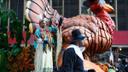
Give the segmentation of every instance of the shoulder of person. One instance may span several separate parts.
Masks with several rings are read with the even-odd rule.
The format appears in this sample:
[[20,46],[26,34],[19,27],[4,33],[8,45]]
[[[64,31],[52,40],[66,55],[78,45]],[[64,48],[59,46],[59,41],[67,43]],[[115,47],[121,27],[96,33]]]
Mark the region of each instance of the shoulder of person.
[[65,50],[64,53],[66,55],[75,56],[76,54],[74,48],[69,48]]
[[75,53],[75,52],[74,48],[69,48],[64,51],[67,53]]

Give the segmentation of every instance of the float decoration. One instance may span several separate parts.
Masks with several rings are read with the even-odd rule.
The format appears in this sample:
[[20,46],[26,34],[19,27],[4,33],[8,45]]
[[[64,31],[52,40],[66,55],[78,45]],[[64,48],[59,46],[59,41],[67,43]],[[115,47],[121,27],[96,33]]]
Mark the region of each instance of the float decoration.
[[[26,14],[26,18],[32,23],[38,24],[40,26],[41,29],[42,27],[40,25],[42,24],[39,22],[46,21],[45,18],[53,20],[52,21],[52,25],[54,25],[58,27],[61,26],[62,28],[63,47],[64,48],[65,48],[69,45],[66,45],[71,42],[71,34],[72,30],[76,29],[80,29],[80,32],[86,36],[86,40],[85,38],[83,42],[85,44],[86,50],[84,51],[84,55],[86,59],[93,60],[93,56],[98,53],[102,53],[109,49],[111,47],[112,43],[112,36],[115,26],[114,22],[113,21],[109,15],[108,12],[112,11],[114,9],[108,4],[106,4],[104,0],[88,0],[84,2],[85,6],[87,3],[93,13],[96,15],[80,15],[70,18],[65,18],[58,14],[57,10],[53,9],[49,4],[47,0],[32,0],[27,2]],[[60,51],[61,50],[57,48],[57,50],[58,50]],[[60,37],[60,36],[61,35],[57,36]],[[45,23],[44,24],[45,26]]]

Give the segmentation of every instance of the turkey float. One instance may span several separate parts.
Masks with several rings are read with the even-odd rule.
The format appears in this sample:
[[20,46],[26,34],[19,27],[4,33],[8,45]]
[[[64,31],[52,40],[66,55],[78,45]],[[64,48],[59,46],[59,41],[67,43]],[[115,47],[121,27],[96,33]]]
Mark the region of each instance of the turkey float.
[[84,56],[90,60],[92,60],[94,55],[98,53],[102,53],[109,49],[111,47],[112,43],[112,36],[115,26],[114,22],[113,21],[109,15],[108,12],[111,12],[113,9],[110,5],[104,2],[104,0],[86,0],[83,4],[89,7],[91,10],[95,15],[80,15],[70,18],[66,18],[61,16],[57,11],[58,10],[53,9],[50,5],[47,0],[31,0],[27,2],[26,13],[26,17],[33,25],[30,27],[36,28],[34,27],[35,25],[33,24],[38,24],[40,27],[41,22],[44,21],[48,21],[45,19],[51,19],[52,23],[53,24],[57,26],[62,28],[62,32],[63,48],[65,48],[67,47],[69,42],[71,42],[71,34],[72,30],[77,29],[79,29],[82,34],[85,34],[86,37],[83,42],[86,48],[86,49],[83,54]]

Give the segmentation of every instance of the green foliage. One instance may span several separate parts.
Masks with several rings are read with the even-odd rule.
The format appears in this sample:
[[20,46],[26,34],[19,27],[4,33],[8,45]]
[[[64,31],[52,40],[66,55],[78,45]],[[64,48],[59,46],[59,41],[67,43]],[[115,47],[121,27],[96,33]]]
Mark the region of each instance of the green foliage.
[[15,57],[16,56],[19,54],[20,54],[21,50],[21,48],[16,45],[13,45],[13,46],[10,52],[10,55]]
[[5,50],[1,49],[0,50],[0,72],[7,72],[7,55]]
[[1,33],[0,36],[0,49],[3,48],[8,48],[8,43],[7,40],[8,42],[7,38],[7,34],[5,33]]
[[[0,72],[7,72],[8,68],[6,66],[12,61],[8,61],[12,59],[10,58],[14,58],[14,61],[12,62],[17,61],[19,63],[21,63],[22,59],[22,57],[20,61],[20,56],[18,59],[18,57],[20,54],[24,56],[25,55],[21,54],[23,52],[23,48],[20,47],[21,41],[22,40],[23,40],[22,36],[22,32],[23,26],[22,21],[21,23],[19,19],[18,21],[18,17],[17,17],[15,12],[13,10],[9,10],[5,7],[4,6],[5,2],[6,4],[6,0],[3,0],[3,3],[1,3],[1,0],[0,1]],[[17,43],[13,45],[12,46],[12,47],[9,46],[8,41],[8,37],[7,33],[8,29],[8,20],[9,22],[9,30],[11,33],[11,38],[16,38]],[[28,28],[29,23],[26,19],[24,25],[27,27],[25,31],[26,31],[27,35],[27,40],[29,39],[30,35]],[[13,64],[12,65],[13,67]]]
[[[0,72],[7,72],[7,67],[5,66],[9,63],[7,63],[8,61],[7,57],[9,56],[13,56],[14,57],[18,55],[21,51],[20,45],[22,38],[22,25],[23,25],[18,19],[15,12],[13,10],[3,9],[5,8],[0,8]],[[11,33],[11,38],[14,38],[15,37],[17,41],[17,44],[16,44],[11,47],[9,47],[8,40],[7,30],[8,28],[8,20],[10,21],[10,25],[9,29]],[[6,54],[5,52],[6,50]]]
[[6,45],[4,45],[8,43],[7,40],[7,32],[8,22],[8,18],[10,21],[10,25],[9,29],[11,33],[11,37],[14,38],[12,37],[16,37],[16,40],[19,42],[16,42],[20,44],[21,38],[22,40],[22,34],[21,36],[22,32],[22,27],[23,23],[22,25],[21,23],[18,19],[14,11],[10,10],[2,9],[0,9],[0,16],[1,20],[1,24],[0,28],[1,26],[0,33],[0,40],[1,44],[0,42],[0,47],[4,47],[2,46],[3,44],[6,48]]

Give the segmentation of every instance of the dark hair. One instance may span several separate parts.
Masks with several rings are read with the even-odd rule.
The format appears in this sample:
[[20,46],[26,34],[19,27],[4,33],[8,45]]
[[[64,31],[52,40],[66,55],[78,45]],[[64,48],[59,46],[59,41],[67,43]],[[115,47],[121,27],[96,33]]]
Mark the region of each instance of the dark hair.
[[73,41],[69,42],[69,44],[75,44],[76,46],[76,41]]
[[71,42],[69,43],[72,44],[77,45],[78,42],[82,42],[79,40],[74,40]]
[[93,69],[89,69],[88,72],[97,72]]

